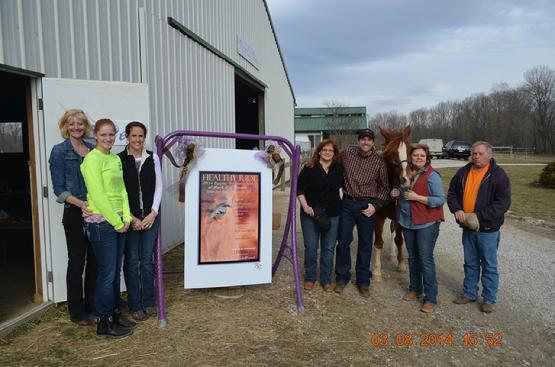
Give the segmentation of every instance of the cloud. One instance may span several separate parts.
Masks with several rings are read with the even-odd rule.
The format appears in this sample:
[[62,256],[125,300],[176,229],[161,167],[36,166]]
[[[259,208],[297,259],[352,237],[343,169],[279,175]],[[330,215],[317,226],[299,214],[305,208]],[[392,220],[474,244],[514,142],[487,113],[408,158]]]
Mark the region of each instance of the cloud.
[[453,1],[435,0],[413,1],[313,0],[293,1],[267,0],[299,106],[320,106],[324,100],[339,99],[349,105],[366,105],[370,113],[394,109],[405,112],[421,107],[429,107],[443,100],[460,99],[472,94],[489,91],[495,83],[506,82],[512,85],[521,83],[523,72],[541,63],[554,68],[555,57],[555,1]]

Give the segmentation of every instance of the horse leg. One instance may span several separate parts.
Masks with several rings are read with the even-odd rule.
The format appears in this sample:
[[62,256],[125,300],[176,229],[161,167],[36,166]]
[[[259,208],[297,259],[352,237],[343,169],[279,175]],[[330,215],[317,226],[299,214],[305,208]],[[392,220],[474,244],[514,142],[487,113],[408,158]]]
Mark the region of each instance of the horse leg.
[[400,225],[396,224],[394,224],[395,237],[394,239],[397,249],[398,271],[403,273],[407,271],[406,265],[403,254],[403,240],[402,231]]
[[[395,252],[394,240],[395,228],[395,223],[392,219],[389,222],[389,235],[387,243],[387,250],[389,261],[394,262],[397,260],[397,255]],[[384,245],[385,247],[385,243],[384,241]]]
[[374,230],[375,234],[375,238],[374,243],[375,253],[372,259],[372,281],[379,282],[383,281],[381,270],[381,253],[383,249],[383,241],[382,236],[384,220],[385,219],[377,217]]

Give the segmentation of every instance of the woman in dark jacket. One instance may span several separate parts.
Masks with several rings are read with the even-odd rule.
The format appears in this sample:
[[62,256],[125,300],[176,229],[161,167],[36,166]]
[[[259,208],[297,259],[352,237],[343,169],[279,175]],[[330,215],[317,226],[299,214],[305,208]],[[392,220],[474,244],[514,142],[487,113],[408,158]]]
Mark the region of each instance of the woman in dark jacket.
[[[54,146],[51,152],[49,160],[53,191],[57,197],[56,201],[64,205],[64,211],[62,220],[67,244],[68,260],[66,279],[68,309],[71,321],[81,325],[90,325],[94,324],[93,316],[96,270],[95,257],[90,243],[84,232],[84,223],[82,213],[89,214],[86,198],[87,190],[80,169],[80,165],[88,152],[93,149],[94,145],[84,140],[90,133],[90,124],[84,112],[78,109],[70,109],[59,119],[59,129],[64,141]],[[83,271],[85,272],[83,293]]]
[[297,196],[302,208],[300,218],[304,241],[305,251],[305,276],[304,289],[309,290],[313,288],[317,278],[316,270],[317,266],[317,252],[320,245],[320,282],[326,292],[333,292],[331,275],[333,268],[333,262],[338,229],[341,203],[339,192],[343,182],[343,168],[337,161],[340,153],[334,141],[324,140],[318,145],[309,161],[300,173],[298,183]]
[[128,124],[125,131],[128,142],[126,149],[119,153],[122,164],[125,184],[128,195],[130,209],[133,216],[130,229],[127,233],[125,249],[124,272],[128,294],[128,305],[130,313],[135,320],[144,320],[155,311],[153,254],[158,232],[159,222],[158,214],[163,190],[159,157],[154,153],[143,148],[147,132],[145,125],[136,121]]

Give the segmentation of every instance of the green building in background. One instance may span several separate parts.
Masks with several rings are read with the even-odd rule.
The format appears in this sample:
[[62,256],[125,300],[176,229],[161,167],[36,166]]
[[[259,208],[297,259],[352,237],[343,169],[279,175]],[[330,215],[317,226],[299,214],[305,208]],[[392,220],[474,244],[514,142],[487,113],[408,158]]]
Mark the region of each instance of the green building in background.
[[301,146],[305,152],[311,150],[316,146],[324,139],[331,139],[336,141],[340,149],[354,143],[357,136],[356,131],[367,127],[367,120],[366,107],[343,107],[338,107],[295,108],[294,128],[295,132],[295,143]]

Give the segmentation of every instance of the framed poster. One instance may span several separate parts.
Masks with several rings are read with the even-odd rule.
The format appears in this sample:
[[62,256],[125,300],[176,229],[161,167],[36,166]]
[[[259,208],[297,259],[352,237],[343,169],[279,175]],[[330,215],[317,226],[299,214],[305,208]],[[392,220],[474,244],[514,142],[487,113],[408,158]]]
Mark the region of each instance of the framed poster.
[[260,172],[253,172],[199,171],[199,219],[198,264],[229,263],[238,262],[259,261],[260,257]]
[[256,156],[257,151],[206,148],[189,172],[185,187],[184,288],[205,288],[270,283],[272,262],[272,170]]

